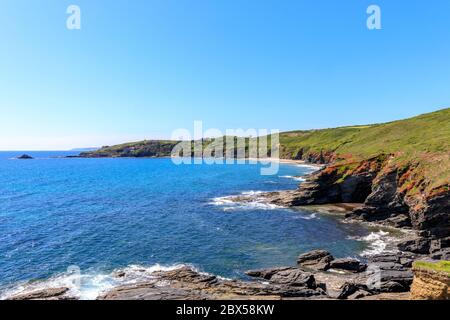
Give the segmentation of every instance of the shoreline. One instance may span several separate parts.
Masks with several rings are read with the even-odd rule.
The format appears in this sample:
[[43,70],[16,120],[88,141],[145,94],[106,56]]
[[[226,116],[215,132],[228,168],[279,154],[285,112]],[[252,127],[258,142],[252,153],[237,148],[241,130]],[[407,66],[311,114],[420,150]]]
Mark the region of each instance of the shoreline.
[[[349,258],[327,258],[326,267],[322,270],[323,261],[321,255],[316,252],[308,252],[302,255],[313,255],[311,263],[320,267],[310,270],[310,264],[305,268],[299,264],[295,267],[275,267],[264,270],[250,270],[246,274],[253,274],[256,280],[225,279],[215,275],[203,273],[188,265],[180,265],[175,269],[171,267],[160,270],[154,270],[149,273],[150,278],[136,279],[134,274],[124,269],[113,271],[109,276],[118,283],[102,291],[96,296],[89,299],[165,299],[169,300],[181,298],[186,299],[297,299],[356,299],[370,297],[375,298],[380,292],[366,287],[365,282],[368,275],[362,270],[366,262]],[[381,293],[390,293],[398,291],[406,292],[412,280],[411,267],[412,261],[426,256],[410,254],[404,251],[388,252],[383,251],[368,258],[368,264],[378,267],[388,275]],[[46,299],[55,300],[80,299],[64,281],[54,287],[48,286],[43,281],[45,289],[27,290],[7,296],[6,299]],[[299,208],[309,210],[315,210],[342,215],[364,206],[360,203],[329,203],[331,204],[300,206],[283,206],[290,209]],[[276,162],[295,165],[304,165],[319,168],[324,166],[313,165],[301,160],[296,160],[265,158],[252,160]],[[299,287],[295,282],[298,276],[312,279],[321,285],[314,284],[310,281]],[[374,222],[368,222],[356,219],[348,219],[352,222],[364,224]],[[267,194],[276,194],[280,192],[294,192],[299,189],[271,192]],[[138,267],[144,275],[150,267]],[[134,282],[129,284],[126,280],[129,276]],[[390,227],[377,223],[377,227]],[[358,266],[358,271],[353,270],[354,266]],[[56,275],[48,281],[59,277]],[[198,282],[204,283],[199,287]],[[399,297],[406,297],[403,293]],[[30,280],[27,284],[34,283]],[[331,256],[327,252],[326,257]]]
[[[313,167],[319,169],[323,168],[327,165],[316,164],[308,162],[303,160],[299,160],[280,158],[244,158],[233,158],[233,162],[245,160],[247,162],[258,162],[256,163],[265,162],[269,163],[276,162],[285,164],[289,164],[304,165],[309,167]],[[178,157],[166,156],[157,156],[135,157],[109,156],[101,157],[89,157],[77,155],[70,155],[66,156],[53,157],[56,158],[67,158],[96,159],[155,159],[172,159]],[[214,158],[212,159],[223,160],[226,164],[226,158],[220,157],[222,158]],[[197,159],[201,157],[186,157],[192,159]],[[200,158],[203,159],[210,159],[208,158]]]
[[[328,252],[321,250],[314,250],[300,255],[296,265],[290,266],[277,266],[265,269],[249,270],[245,272],[251,279],[229,279],[201,271],[189,264],[179,264],[168,266],[155,265],[151,266],[131,266],[116,269],[107,274],[79,275],[80,284],[88,277],[104,279],[103,288],[99,288],[94,293],[88,283],[83,287],[77,287],[77,279],[67,275],[58,275],[42,281],[23,283],[20,289],[3,292],[1,300],[180,300],[240,300],[244,299],[259,300],[324,300],[347,299],[352,300],[368,298],[377,300],[387,293],[396,299],[408,299],[409,291],[405,290],[398,292],[399,287],[392,287],[393,279],[399,286],[412,283],[412,274],[408,265],[417,257],[409,255],[390,253],[374,255],[365,262],[351,258],[335,258]],[[366,271],[379,267],[383,273],[381,287],[371,288],[368,284],[372,273]],[[396,261],[394,270],[387,266],[385,261]]]
[[[152,297],[156,294],[160,299],[173,299],[172,291],[177,291],[178,286],[187,287],[188,291],[184,292],[182,298],[187,299],[197,298],[197,291],[201,291],[205,288],[200,288],[194,283],[205,276],[215,280],[209,284],[208,291],[218,290],[217,294],[207,296],[206,299],[255,299],[260,300],[271,299],[333,299],[337,297],[334,291],[330,296],[317,287],[299,290],[296,294],[291,292],[292,288],[278,287],[278,284],[272,284],[264,279],[245,280],[238,278],[228,279],[212,274],[202,272],[190,264],[175,264],[171,266],[165,267],[159,265],[147,266],[130,266],[113,270],[110,274],[88,275],[80,275],[80,277],[99,277],[109,278],[112,285],[103,290],[99,290],[97,295],[86,296],[68,284],[68,279],[63,278],[69,275],[59,274],[55,275],[46,280],[36,282],[31,280],[20,285],[24,290],[12,291],[6,295],[4,291],[2,299],[24,300],[33,299],[53,300],[104,299],[108,300],[123,299],[138,299],[140,294],[146,294]],[[341,274],[331,270],[310,273],[320,280],[332,283],[335,288],[335,282],[340,284],[343,280],[347,281],[354,278],[354,274],[345,272]],[[336,213],[338,209],[342,212],[347,212],[361,204],[351,204],[339,203],[333,204],[312,206],[308,208],[314,211],[321,209]],[[273,266],[271,270],[289,268],[289,272],[311,272],[307,270],[298,269],[294,266],[287,267]],[[253,294],[245,294],[249,290],[255,290]],[[141,274],[142,279],[136,278],[136,273]],[[183,279],[185,273],[189,273],[189,278]],[[362,221],[353,221],[358,224]],[[130,277],[130,283],[126,280]],[[14,284],[13,288],[17,288]]]

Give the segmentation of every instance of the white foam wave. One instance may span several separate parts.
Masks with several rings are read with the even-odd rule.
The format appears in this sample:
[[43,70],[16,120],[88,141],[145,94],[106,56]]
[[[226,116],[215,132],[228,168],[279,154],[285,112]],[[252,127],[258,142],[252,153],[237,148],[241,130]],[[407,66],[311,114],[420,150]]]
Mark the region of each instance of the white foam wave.
[[[83,300],[93,300],[103,293],[117,286],[122,285],[131,284],[155,278],[153,274],[158,271],[167,271],[179,269],[187,265],[178,264],[170,266],[164,266],[157,264],[149,267],[145,267],[137,265],[131,265],[123,269],[115,271],[111,274],[95,273],[63,273],[50,278],[46,280],[30,283],[21,283],[5,290],[0,295],[0,300],[8,299],[6,298],[17,295],[45,289],[66,287],[70,289],[66,294],[70,297],[74,297]],[[118,271],[126,273],[126,278],[115,277]]]
[[359,241],[363,241],[368,243],[368,248],[364,250],[361,254],[363,256],[370,256],[386,252],[391,252],[396,251],[391,248],[389,248],[389,244],[393,243],[396,239],[389,234],[391,233],[384,231],[380,230],[376,232],[372,232],[368,235],[363,237],[348,237],[351,239]]
[[303,182],[307,180],[302,177],[298,176],[283,175],[285,176],[280,176],[280,178],[292,179],[298,181]]
[[321,169],[325,166],[318,165],[302,164],[297,164],[297,167],[299,167],[307,169],[314,171],[316,171]]
[[317,215],[315,214],[317,213],[314,213],[310,214],[300,214],[296,215],[297,220],[298,219],[309,220],[318,219]]
[[69,288],[67,295],[71,297],[76,297],[82,300],[93,300],[102,292],[111,288],[116,284],[113,278],[108,275],[102,274],[68,274],[64,273],[45,280],[34,283],[23,283],[7,290],[1,294],[0,299],[2,300],[12,296],[48,289],[65,287]]
[[[259,197],[258,196],[265,192],[263,191],[247,191],[235,196],[226,196],[213,198],[209,204],[223,207],[223,211],[248,210],[252,210],[256,209],[263,210],[271,210],[283,208],[277,205],[264,202],[264,199]],[[239,196],[246,197],[246,201],[239,201]]]
[[248,196],[256,196],[261,194],[265,192],[262,191],[244,191],[246,192],[242,192],[241,195]]

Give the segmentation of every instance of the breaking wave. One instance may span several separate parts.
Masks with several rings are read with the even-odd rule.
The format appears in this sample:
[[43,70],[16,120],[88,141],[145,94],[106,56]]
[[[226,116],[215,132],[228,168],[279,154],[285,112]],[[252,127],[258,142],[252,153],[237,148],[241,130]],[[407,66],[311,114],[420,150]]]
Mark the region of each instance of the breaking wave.
[[[226,196],[213,198],[209,204],[222,207],[224,211],[243,210],[252,210],[256,209],[265,210],[270,210],[279,209],[283,207],[277,205],[264,202],[266,200],[258,196],[264,193],[263,191],[246,191],[248,192],[243,192],[239,195]],[[246,199],[244,200],[239,200],[240,196]]]
[[[109,274],[103,273],[93,273],[67,272],[59,274],[45,280],[33,282],[20,283],[3,290],[0,294],[0,300],[4,300],[16,295],[29,293],[35,291],[56,288],[67,288],[70,290],[65,294],[69,297],[73,297],[82,300],[93,300],[103,293],[118,286],[142,282],[148,280],[155,279],[154,273],[160,271],[169,271],[179,269],[183,267],[188,266],[195,269],[192,265],[178,264],[169,266],[165,266],[157,264],[147,267],[136,265],[130,265],[125,268],[116,270]],[[116,276],[120,272],[124,272],[127,276],[123,278]]]
[[391,236],[389,232],[380,230],[376,232],[371,232],[369,235],[361,237],[348,237],[349,239],[354,240],[366,242],[368,244],[368,248],[364,250],[361,254],[361,256],[371,256],[382,253],[391,252],[395,252],[396,249],[390,245],[395,242],[396,238]]
[[311,172],[319,170],[323,168],[323,166],[319,165],[303,164],[297,164],[298,167],[305,168],[311,170]]
[[284,176],[280,176],[280,178],[292,179],[298,181],[303,182],[307,180],[300,176],[294,176],[286,175]]
[[311,220],[316,219],[320,219],[318,218],[316,213],[307,214],[303,213],[304,214],[297,214],[295,217],[297,218],[295,219]]

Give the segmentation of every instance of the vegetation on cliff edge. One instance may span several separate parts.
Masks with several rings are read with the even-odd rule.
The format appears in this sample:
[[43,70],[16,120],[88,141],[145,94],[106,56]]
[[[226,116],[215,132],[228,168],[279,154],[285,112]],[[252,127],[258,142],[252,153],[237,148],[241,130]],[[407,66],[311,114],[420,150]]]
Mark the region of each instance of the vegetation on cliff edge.
[[414,262],[413,267],[417,269],[422,269],[431,270],[435,271],[448,273],[450,277],[450,261],[441,260],[441,261],[436,262],[418,261]]

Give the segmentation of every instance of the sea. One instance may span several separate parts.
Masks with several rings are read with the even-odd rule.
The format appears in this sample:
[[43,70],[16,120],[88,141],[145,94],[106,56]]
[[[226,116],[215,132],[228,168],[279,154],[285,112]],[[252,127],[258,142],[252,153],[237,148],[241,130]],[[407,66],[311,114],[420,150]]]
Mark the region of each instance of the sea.
[[[66,158],[76,152],[37,152],[0,152],[0,298],[5,298],[23,291],[46,287],[69,286],[80,299],[93,299],[106,290],[120,284],[113,275],[118,269],[136,273],[135,281],[151,276],[154,271],[171,269],[187,265],[207,273],[230,279],[246,279],[245,271],[251,269],[294,265],[299,254],[318,248],[328,250],[336,257],[360,257],[383,252],[392,235],[388,231],[367,225],[345,222],[342,215],[289,209],[264,203],[257,198],[260,192],[295,189],[304,181],[304,177],[318,168],[300,164],[281,164],[277,175],[261,175],[261,164],[217,164],[175,165],[171,159],[128,158],[100,159]],[[255,202],[235,203],[229,197],[237,195],[255,196]],[[34,160],[17,160],[16,157],[26,153]]]

